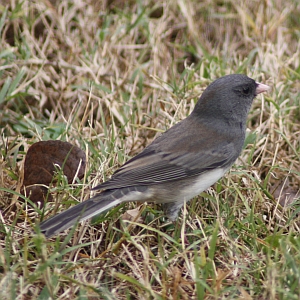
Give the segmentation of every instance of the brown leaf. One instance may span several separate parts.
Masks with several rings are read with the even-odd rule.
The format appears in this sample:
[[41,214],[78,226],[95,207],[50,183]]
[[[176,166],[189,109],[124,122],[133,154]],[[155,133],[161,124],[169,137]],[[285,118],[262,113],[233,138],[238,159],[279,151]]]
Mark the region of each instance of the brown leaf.
[[279,200],[279,203],[284,207],[292,204],[299,198],[300,194],[300,190],[294,185],[290,182],[289,178],[286,178],[288,179],[282,181],[277,184],[277,186],[275,186],[274,184],[272,193],[273,193],[275,199]]
[[80,180],[84,176],[84,172],[86,164],[86,157],[84,152],[79,148],[67,142],[49,140],[51,141],[41,141],[34,144],[30,147],[25,158],[24,171],[24,179],[23,184],[26,188],[26,191],[31,193],[30,198],[33,202],[42,201],[41,196],[46,194],[45,188],[36,186],[28,190],[27,186],[37,184],[49,185],[52,181],[52,178],[58,166],[62,169],[64,174],[67,178],[69,183],[71,183],[77,172],[77,176]]
[[239,292],[240,290],[241,296],[237,299],[251,300],[253,299],[249,293],[244,289],[241,287],[239,287]]
[[127,210],[121,217],[123,221],[127,221],[126,220],[134,222],[141,223],[143,222],[143,220],[140,216],[141,213],[138,207],[136,208],[131,210]]
[[[48,190],[45,186],[32,185],[26,187],[24,186],[23,185],[21,193],[31,200],[34,203],[40,208],[42,208],[46,199]],[[49,194],[47,200],[50,201],[52,200],[52,196],[53,195]]]

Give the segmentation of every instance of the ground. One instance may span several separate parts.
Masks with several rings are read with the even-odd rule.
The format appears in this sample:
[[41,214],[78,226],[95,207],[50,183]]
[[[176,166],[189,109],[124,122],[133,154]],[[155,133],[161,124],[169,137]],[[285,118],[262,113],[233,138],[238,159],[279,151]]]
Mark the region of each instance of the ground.
[[[1,210],[0,271],[0,299],[299,299],[300,265],[299,211],[300,153],[300,5],[297,0],[279,1],[209,1],[183,0],[167,1],[77,0],[7,1],[0,3],[0,206]],[[214,79],[230,73],[242,73],[272,87],[271,91],[255,98],[247,123],[248,131],[243,152],[229,173],[212,187],[184,207],[177,222],[172,224],[165,218],[158,205],[130,203],[121,205],[98,217],[48,240],[37,231],[41,220],[89,198],[94,193],[91,188],[104,181],[128,159],[141,151],[159,134],[189,114],[202,92]],[[25,156],[32,143],[47,140],[67,141],[83,150],[86,156],[86,167],[82,178],[69,183],[59,169],[50,185],[51,200],[43,208],[21,196]]]

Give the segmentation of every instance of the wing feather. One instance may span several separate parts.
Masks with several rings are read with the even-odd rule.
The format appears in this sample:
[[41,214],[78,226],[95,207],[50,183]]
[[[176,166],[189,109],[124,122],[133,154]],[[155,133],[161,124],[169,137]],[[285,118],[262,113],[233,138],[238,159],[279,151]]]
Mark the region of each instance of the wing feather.
[[[202,124],[199,126],[199,120],[191,119],[188,124],[187,122],[191,116],[179,123],[178,123],[155,140],[139,154],[132,158],[113,174],[112,178],[93,189],[109,189],[120,188],[139,185],[149,185],[187,178],[193,176],[199,175],[213,168],[227,168],[235,161],[241,150],[236,147],[236,140],[230,135],[222,134],[218,139],[214,139],[214,129],[212,125]],[[202,139],[198,133],[200,127],[207,132]],[[240,141],[240,149],[242,146],[243,140],[241,136],[236,136]],[[178,141],[178,136],[181,137],[179,145]],[[181,147],[183,143],[187,147]],[[196,141],[195,136],[199,136]]]

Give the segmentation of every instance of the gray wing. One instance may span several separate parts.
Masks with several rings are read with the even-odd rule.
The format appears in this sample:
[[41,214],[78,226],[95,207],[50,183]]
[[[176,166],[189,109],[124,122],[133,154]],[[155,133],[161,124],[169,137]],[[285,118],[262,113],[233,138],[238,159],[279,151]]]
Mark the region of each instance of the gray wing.
[[[139,154],[128,161],[119,169],[114,173],[110,180],[101,184],[93,189],[109,189],[140,185],[149,185],[186,178],[200,174],[214,168],[227,168],[233,163],[239,154],[239,151],[235,148],[234,143],[224,136],[220,137],[216,140],[212,138],[214,136],[211,132],[211,138],[206,137],[202,139],[195,140],[194,132],[190,130],[188,135],[184,127],[178,128],[182,124],[179,123],[159,137]],[[187,147],[181,147],[180,144],[187,145]]]

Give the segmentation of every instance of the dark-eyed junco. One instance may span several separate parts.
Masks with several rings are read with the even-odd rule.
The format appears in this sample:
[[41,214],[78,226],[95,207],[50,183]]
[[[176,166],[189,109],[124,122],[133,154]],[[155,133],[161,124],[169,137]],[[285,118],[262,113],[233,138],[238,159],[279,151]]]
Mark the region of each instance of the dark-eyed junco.
[[247,116],[253,100],[257,94],[267,91],[269,87],[241,74],[234,74],[221,77],[208,86],[198,101],[192,113],[185,119],[172,127],[157,138],[139,154],[132,158],[113,174],[111,179],[97,186],[95,190],[102,190],[99,194],[45,221],[40,224],[41,231],[47,238],[73,226],[76,222],[85,220],[123,202],[136,201],[162,203],[164,211],[170,220],[175,220],[182,205],[209,187],[224,175],[236,160],[242,149],[245,137]]

